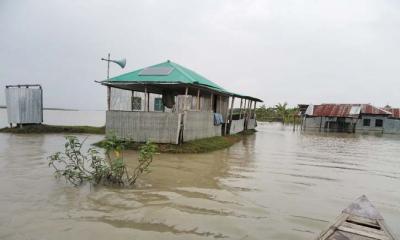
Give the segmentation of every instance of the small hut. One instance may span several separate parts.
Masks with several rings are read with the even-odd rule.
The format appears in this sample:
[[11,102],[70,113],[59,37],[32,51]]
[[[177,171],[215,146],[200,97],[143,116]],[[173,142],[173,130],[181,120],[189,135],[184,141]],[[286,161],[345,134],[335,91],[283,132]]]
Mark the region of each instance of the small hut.
[[314,130],[332,132],[366,133],[368,132],[383,133],[400,133],[400,119],[397,113],[396,109],[385,109],[374,106],[370,104],[321,104],[319,105],[308,105],[307,110],[302,112],[303,119],[302,128],[305,130]]
[[[106,134],[114,134],[120,138],[128,139],[139,142],[151,141],[159,143],[172,143],[176,144],[186,141],[240,132],[246,129],[256,128],[255,113],[256,103],[262,100],[253,97],[236,94],[228,91],[193,71],[169,60],[162,63],[131,72],[100,82],[103,85],[107,86],[107,98],[108,110],[106,114]],[[241,98],[240,111],[240,118],[232,120],[232,112],[235,98]]]
[[7,85],[5,90],[6,94],[6,100],[8,121],[10,125],[15,124],[19,126],[26,124],[39,124],[43,122],[43,102],[42,87],[39,85]]

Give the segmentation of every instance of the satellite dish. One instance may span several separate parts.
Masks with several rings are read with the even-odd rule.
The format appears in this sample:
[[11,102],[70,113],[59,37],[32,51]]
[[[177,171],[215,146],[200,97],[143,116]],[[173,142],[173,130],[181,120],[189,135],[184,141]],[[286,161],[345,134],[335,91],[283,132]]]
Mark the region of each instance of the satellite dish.
[[111,60],[109,61],[113,62],[117,64],[122,68],[124,68],[126,65],[126,59],[124,58],[125,59],[117,60]]

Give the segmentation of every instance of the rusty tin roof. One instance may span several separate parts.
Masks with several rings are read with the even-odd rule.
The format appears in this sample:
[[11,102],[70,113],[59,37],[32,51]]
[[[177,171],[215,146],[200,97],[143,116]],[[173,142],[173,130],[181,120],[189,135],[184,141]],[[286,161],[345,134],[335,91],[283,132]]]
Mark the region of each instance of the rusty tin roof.
[[370,104],[323,104],[319,105],[313,105],[313,112],[312,116],[321,117],[358,117],[359,114],[376,115],[391,115],[392,113],[388,111],[374,106]]

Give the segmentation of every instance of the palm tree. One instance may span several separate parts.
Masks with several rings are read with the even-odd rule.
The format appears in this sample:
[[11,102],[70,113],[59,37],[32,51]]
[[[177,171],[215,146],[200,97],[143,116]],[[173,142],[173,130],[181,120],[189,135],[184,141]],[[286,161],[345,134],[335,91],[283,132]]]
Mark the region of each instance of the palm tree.
[[276,111],[278,116],[281,117],[283,125],[285,124],[286,117],[288,114],[287,104],[285,101],[283,104],[279,103],[276,105],[275,106]]

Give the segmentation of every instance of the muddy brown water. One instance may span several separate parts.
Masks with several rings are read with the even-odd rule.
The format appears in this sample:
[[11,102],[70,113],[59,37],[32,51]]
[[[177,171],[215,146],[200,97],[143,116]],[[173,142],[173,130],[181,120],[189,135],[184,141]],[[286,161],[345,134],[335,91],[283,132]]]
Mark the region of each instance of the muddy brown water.
[[[61,150],[64,142],[63,135],[56,134],[38,135],[22,135],[0,134],[0,239],[212,239],[216,238],[235,239],[312,239],[325,227],[353,200],[365,193],[380,211],[395,234],[400,237],[400,137],[341,134],[307,134],[293,133],[290,127],[283,128],[278,124],[259,124],[257,133],[244,139],[228,149],[205,154],[158,154],[152,166],[152,172],[141,179],[136,189],[121,189],[85,186],[77,188],[54,179],[46,158],[50,153]],[[124,155],[133,163],[137,157],[135,152],[128,151]],[[90,135],[88,142],[99,141],[102,136]]]

